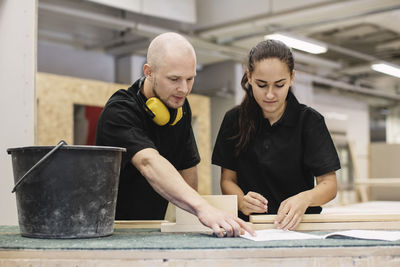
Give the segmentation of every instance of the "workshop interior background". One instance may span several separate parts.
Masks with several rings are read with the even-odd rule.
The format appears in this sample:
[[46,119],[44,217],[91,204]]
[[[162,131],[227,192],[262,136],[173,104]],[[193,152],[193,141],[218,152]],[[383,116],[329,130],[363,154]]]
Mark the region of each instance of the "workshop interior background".
[[[201,145],[200,194],[219,194],[219,168],[210,165],[210,155],[223,116],[228,109],[240,103],[243,93],[240,85],[245,57],[250,49],[268,34],[281,33],[323,44],[327,49],[326,53],[312,54],[294,49],[296,74],[294,92],[300,101],[314,108],[323,114],[339,154],[342,168],[338,173],[339,195],[327,206],[338,206],[365,201],[399,201],[400,163],[400,2],[396,0],[317,0],[307,1],[285,0],[252,0],[248,1],[230,0],[131,0],[48,0],[28,1],[19,7],[27,11],[26,16],[11,18],[12,14],[1,13],[6,0],[0,0],[0,79],[4,93],[0,101],[2,132],[0,165],[2,172],[0,182],[1,224],[17,224],[17,214],[14,196],[11,192],[13,181],[10,156],[5,153],[8,147],[36,145],[54,145],[62,138],[70,144],[93,144],[97,116],[110,95],[119,88],[126,88],[141,75],[147,48],[152,38],[162,32],[175,31],[185,35],[195,48],[198,60],[197,75],[190,100],[194,113],[194,126],[196,138]],[[370,65],[387,62],[397,73],[397,77],[375,71]],[[13,40],[26,40],[15,46]]]

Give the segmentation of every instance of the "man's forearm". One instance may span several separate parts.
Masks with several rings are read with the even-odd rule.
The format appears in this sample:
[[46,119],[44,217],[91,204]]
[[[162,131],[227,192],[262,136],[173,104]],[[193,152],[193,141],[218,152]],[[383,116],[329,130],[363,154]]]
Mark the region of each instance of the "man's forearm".
[[139,152],[132,158],[132,162],[136,167],[149,182],[154,189],[158,193],[169,201],[183,209],[184,209],[193,214],[197,215],[199,209],[207,203],[193,188],[188,185],[179,173],[170,162],[163,157],[154,149],[146,149]]
[[197,170],[197,166],[183,170],[180,170],[179,172],[189,186],[191,186],[194,190],[198,191],[198,181]]

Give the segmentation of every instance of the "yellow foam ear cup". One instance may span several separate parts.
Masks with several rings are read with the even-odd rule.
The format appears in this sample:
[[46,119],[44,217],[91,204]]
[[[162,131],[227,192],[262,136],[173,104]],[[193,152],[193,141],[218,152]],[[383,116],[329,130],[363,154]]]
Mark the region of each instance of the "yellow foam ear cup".
[[177,109],[177,113],[175,119],[171,124],[171,125],[175,125],[183,116],[183,114],[182,107],[181,107]]
[[166,125],[170,120],[170,114],[166,106],[159,99],[155,97],[150,97],[146,102],[146,106],[153,112],[155,116],[153,120],[157,125],[162,126]]

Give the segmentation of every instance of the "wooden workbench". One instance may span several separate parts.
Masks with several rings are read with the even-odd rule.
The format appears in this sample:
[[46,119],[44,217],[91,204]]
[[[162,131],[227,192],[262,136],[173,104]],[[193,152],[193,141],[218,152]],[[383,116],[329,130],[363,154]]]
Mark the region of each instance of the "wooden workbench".
[[102,238],[58,240],[23,238],[19,234],[18,226],[0,226],[0,266],[18,266],[22,267],[35,266],[47,267],[52,266],[83,266],[96,267],[105,266],[109,267],[142,266],[268,266],[400,266],[400,242],[341,239],[307,240],[256,242],[240,238],[217,238],[209,235],[198,233],[162,233],[157,229],[130,229],[122,228],[116,229],[112,236]]

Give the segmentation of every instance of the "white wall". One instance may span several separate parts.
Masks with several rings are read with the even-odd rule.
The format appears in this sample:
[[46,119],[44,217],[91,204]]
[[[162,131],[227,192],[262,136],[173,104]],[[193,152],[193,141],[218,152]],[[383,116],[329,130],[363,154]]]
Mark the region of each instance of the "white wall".
[[108,82],[115,82],[115,61],[113,56],[105,54],[101,52],[84,50],[71,47],[70,46],[40,42],[38,45],[38,50],[37,67],[39,72],[46,72],[55,74],[71,76],[81,78],[98,80]]
[[398,106],[393,106],[389,108],[389,110],[388,115],[386,121],[386,137],[387,143],[394,144],[399,144],[400,142],[400,107]]
[[[240,102],[243,95],[243,91],[240,86],[240,81],[243,73],[241,65],[232,61],[228,61],[226,62],[218,63],[204,67],[201,72],[200,70],[195,80],[194,91],[196,93],[212,95],[211,100],[211,149],[213,150],[218,132],[223,119],[226,112]],[[221,171],[219,166],[212,165],[211,169],[212,173],[211,190],[212,194],[221,194],[220,185],[220,175]]]
[[334,95],[325,93],[319,93],[314,95],[314,102],[311,106],[323,115],[324,115],[326,123],[330,131],[344,132],[348,141],[353,145],[358,174],[360,178],[368,177],[368,149],[370,141],[369,126],[369,111],[368,104],[363,102],[352,99],[347,96]]
[[328,2],[334,2],[334,0],[312,0],[304,1],[282,0],[256,0],[246,1],[240,0],[236,1],[228,0],[197,0],[197,15],[198,25],[200,28],[213,26],[217,24],[227,24],[235,20],[254,18],[256,16],[268,18],[268,13],[274,13],[283,12],[289,10],[294,10],[304,6],[305,2],[309,5]]
[[0,82],[1,86],[0,111],[0,123],[1,127],[0,136],[0,167],[1,171],[0,184],[0,225],[17,224],[17,215],[15,197],[11,192],[14,183],[13,179],[11,158],[6,152],[6,148],[34,145],[35,138],[34,134],[35,124],[35,89],[36,55],[37,9],[37,1],[25,1],[21,5],[21,1],[3,0],[0,3]]
[[116,60],[116,82],[120,83],[131,84],[142,76],[143,76],[143,66],[146,62],[146,57],[134,55],[130,56],[128,56],[122,57]]
[[[226,112],[235,106],[234,98],[213,97],[211,99],[211,133],[212,149],[214,148],[215,142],[223,119]],[[220,180],[221,168],[213,164],[211,168],[212,174],[212,179],[211,184],[212,194],[221,194],[220,184]]]
[[196,0],[167,0],[169,1],[161,0],[88,0],[90,1],[98,3],[117,8],[125,9],[137,13],[152,16],[192,23],[196,23],[196,8],[195,4]]
[[216,1],[214,0],[197,0],[197,19],[199,27],[205,27],[213,25],[226,23],[234,20],[247,18],[258,14],[266,14],[270,10],[270,6],[269,1],[261,0],[243,1],[221,0]]

